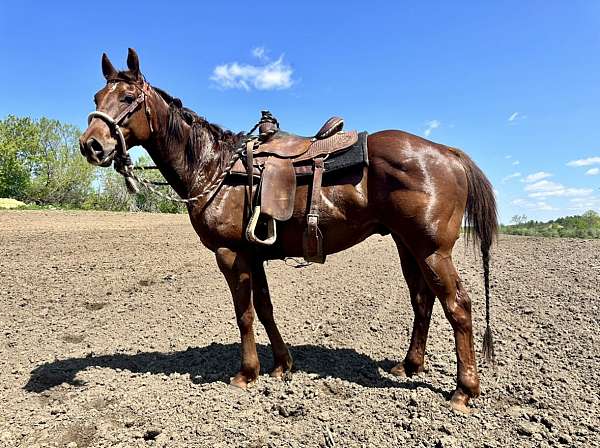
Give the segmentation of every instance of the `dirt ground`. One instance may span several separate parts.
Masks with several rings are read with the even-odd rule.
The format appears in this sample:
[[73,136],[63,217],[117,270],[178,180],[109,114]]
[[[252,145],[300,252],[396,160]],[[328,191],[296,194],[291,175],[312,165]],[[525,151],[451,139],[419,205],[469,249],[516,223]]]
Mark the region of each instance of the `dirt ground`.
[[[451,328],[436,303],[427,352],[428,372],[408,380],[388,375],[388,369],[405,356],[413,316],[392,239],[376,236],[350,250],[330,257],[327,264],[298,269],[277,261],[267,267],[278,322],[298,367],[288,382],[268,377],[271,357],[266,334],[259,325],[257,338],[263,372],[257,384],[246,392],[229,387],[227,382],[238,366],[239,337],[229,292],[211,253],[200,245],[186,216],[79,212],[36,212],[0,211],[0,447],[425,447],[600,446],[600,241],[511,237],[502,237],[492,257],[492,316],[496,342],[497,368],[480,365],[482,396],[472,402],[474,413],[468,416],[451,411],[446,401],[455,384],[455,358]],[[453,256],[473,301],[476,345],[480,348],[484,322],[483,277],[479,259],[459,241]]]

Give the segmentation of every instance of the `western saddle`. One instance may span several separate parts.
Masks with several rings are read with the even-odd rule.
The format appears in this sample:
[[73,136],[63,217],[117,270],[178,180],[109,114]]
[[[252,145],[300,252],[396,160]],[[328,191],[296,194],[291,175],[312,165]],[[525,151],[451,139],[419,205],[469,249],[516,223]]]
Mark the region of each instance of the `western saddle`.
[[[304,233],[303,242],[304,258],[308,261],[323,263],[325,259],[322,234],[319,229],[319,215],[321,200],[321,186],[326,159],[335,154],[340,153],[357,143],[358,135],[356,131],[343,132],[343,118],[335,117],[329,118],[313,137],[303,137],[280,131],[278,121],[267,111],[262,111],[262,118],[258,125],[259,137],[247,142],[244,158],[237,161],[232,170],[233,174],[246,174],[248,181],[248,202],[251,208],[251,216],[246,229],[246,236],[249,241],[261,245],[273,245],[277,238],[276,221],[288,221],[293,214],[298,175],[312,175],[312,184],[310,198],[310,205],[307,215],[307,226]],[[257,234],[257,225],[260,221],[264,224],[266,218],[266,237],[261,238]],[[254,184],[258,177],[257,195],[254,195]]]

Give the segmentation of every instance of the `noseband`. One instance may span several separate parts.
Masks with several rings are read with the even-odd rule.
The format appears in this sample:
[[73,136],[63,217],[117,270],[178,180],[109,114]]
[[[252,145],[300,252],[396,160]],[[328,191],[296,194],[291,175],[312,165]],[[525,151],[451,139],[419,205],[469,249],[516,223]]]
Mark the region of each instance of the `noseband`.
[[[140,88],[138,85],[134,86],[139,89],[140,93],[137,98],[116,117],[114,118],[104,112],[96,110],[88,114],[88,126],[94,118],[98,118],[105,122],[111,131],[117,136],[118,140],[117,147],[111,155],[117,152],[120,158],[124,161],[128,159],[127,148],[124,136],[120,126],[124,119],[131,114],[143,103],[145,107],[145,112],[147,117],[151,132],[153,132],[150,110],[146,102],[148,87],[150,86],[145,81]],[[107,83],[127,82],[120,80],[111,80]]]

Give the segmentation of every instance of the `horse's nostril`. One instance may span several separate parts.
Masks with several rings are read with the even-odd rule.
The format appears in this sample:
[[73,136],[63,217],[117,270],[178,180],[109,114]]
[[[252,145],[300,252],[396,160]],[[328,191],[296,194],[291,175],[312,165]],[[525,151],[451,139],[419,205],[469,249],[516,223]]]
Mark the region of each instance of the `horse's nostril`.
[[102,159],[104,154],[103,146],[96,140],[96,139],[92,138],[87,141],[88,146],[99,159]]

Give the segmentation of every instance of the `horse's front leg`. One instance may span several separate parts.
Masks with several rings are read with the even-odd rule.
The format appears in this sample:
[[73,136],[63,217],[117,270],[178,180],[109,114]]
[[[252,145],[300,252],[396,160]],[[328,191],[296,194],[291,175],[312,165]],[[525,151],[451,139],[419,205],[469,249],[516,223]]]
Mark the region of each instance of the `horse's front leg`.
[[221,248],[216,251],[216,257],[219,268],[224,275],[230,288],[234,304],[237,322],[241,337],[241,365],[240,370],[231,381],[232,385],[242,388],[246,387],[258,378],[260,367],[256,348],[253,328],[254,310],[251,297],[252,283],[252,260],[250,255],[242,252],[235,252],[226,248]]
[[274,359],[274,366],[270,376],[282,378],[285,373],[291,370],[293,363],[292,358],[275,322],[273,314],[273,307],[270,296],[264,268],[262,261],[257,261],[253,266],[253,299],[256,312],[268,335],[273,353]]

